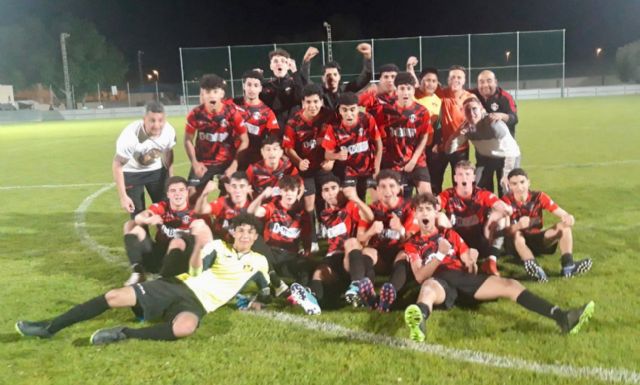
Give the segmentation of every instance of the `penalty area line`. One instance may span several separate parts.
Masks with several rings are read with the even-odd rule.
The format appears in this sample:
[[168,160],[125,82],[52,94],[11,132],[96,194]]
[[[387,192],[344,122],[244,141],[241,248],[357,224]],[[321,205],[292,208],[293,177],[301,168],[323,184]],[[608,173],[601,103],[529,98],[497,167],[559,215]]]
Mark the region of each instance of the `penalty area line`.
[[8,190],[29,189],[46,189],[69,188],[89,187],[100,186],[104,186],[108,183],[83,183],[81,184],[54,184],[32,185],[24,185],[4,186],[0,186],[0,190]]
[[640,373],[624,369],[613,369],[597,367],[576,367],[569,365],[563,365],[547,364],[472,350],[451,348],[441,345],[415,342],[410,340],[355,330],[333,323],[318,321],[308,317],[303,317],[290,314],[270,311],[253,311],[248,313],[257,316],[285,323],[289,325],[293,324],[311,331],[320,331],[324,333],[370,344],[390,347],[396,349],[413,351],[456,361],[460,361],[492,367],[511,369],[570,378],[585,378],[608,382],[635,384],[640,384]]

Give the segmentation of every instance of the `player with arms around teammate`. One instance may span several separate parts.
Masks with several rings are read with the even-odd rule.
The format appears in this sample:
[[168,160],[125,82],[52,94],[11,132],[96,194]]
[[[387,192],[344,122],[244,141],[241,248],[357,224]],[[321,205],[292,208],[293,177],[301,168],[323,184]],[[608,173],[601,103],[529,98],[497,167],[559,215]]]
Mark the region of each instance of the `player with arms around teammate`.
[[328,126],[322,141],[322,146],[325,150],[325,160],[336,161],[332,172],[343,179],[343,187],[356,187],[360,199],[364,200],[367,190],[373,193],[375,186],[375,178],[380,171],[383,150],[382,139],[372,116],[364,112],[359,112],[357,103],[359,98],[351,92],[345,92],[337,97],[338,111],[341,119],[334,124]]
[[259,195],[266,187],[273,187],[272,198],[279,196],[280,194],[277,184],[280,179],[286,175],[298,175],[298,170],[284,154],[280,140],[276,135],[267,135],[262,142],[260,152],[262,156],[262,160],[251,164],[247,170],[247,176],[253,190],[253,196]]
[[405,311],[405,321],[410,330],[410,338],[421,343],[426,338],[426,322],[435,305],[449,310],[459,299],[476,302],[488,301],[505,298],[517,303],[528,310],[554,320],[563,333],[576,334],[593,314],[595,304],[590,302],[578,309],[564,310],[527,290],[522,284],[515,280],[477,273],[477,266],[468,246],[455,230],[440,230],[436,225],[437,208],[438,202],[430,193],[414,197],[415,216],[420,228],[419,232],[409,239],[404,248],[417,281],[422,285],[416,305],[410,305]]
[[185,129],[184,144],[186,152],[192,167],[189,175],[190,191],[191,196],[202,190],[208,181],[218,174],[228,177],[238,169],[238,156],[248,147],[249,143],[246,126],[240,113],[233,103],[225,103],[225,81],[215,74],[206,74],[200,79],[200,97],[202,104],[194,108],[187,116],[187,121]]
[[93,345],[101,345],[129,339],[138,339],[171,341],[192,335],[196,330],[203,316],[216,310],[231,299],[251,280],[257,283],[262,298],[268,298],[268,285],[267,260],[261,255],[251,251],[252,245],[258,235],[256,218],[246,215],[240,215],[233,220],[234,240],[232,245],[216,239],[211,246],[212,252],[205,256],[197,255],[191,258],[189,272],[175,277],[168,277],[111,290],[84,303],[75,306],[68,311],[50,320],[36,322],[18,321],[15,326],[20,335],[50,338],[59,331],[76,323],[95,318],[110,308],[121,308],[128,307],[143,314],[146,321],[162,320],[162,322],[138,329],[121,326],[95,331],[90,340]]
[[146,104],[144,119],[133,122],[124,129],[117,140],[115,156],[112,163],[112,172],[122,208],[131,214],[131,219],[145,209],[144,193],[145,187],[153,202],[158,202],[163,199],[166,179],[172,175],[173,155],[173,148],[176,143],[175,129],[166,120],[164,107],[161,103],[153,101]]
[[[522,260],[527,274],[541,282],[547,281],[547,275],[534,257],[538,254],[553,254],[559,244],[561,254],[561,276],[570,277],[584,273],[590,270],[592,266],[592,260],[588,258],[577,261],[573,261],[573,243],[572,228],[575,222],[574,217],[559,206],[544,192],[530,190],[530,181],[526,172],[520,168],[516,168],[508,174],[510,192],[501,198],[512,207],[511,225],[506,229],[506,234],[509,241],[507,245],[511,246]],[[543,210],[550,212],[561,220],[560,222],[543,231]]]
[[[193,247],[196,241],[191,231],[207,230],[208,226],[194,211],[189,205],[186,179],[178,176],[168,178],[166,190],[167,199],[153,204],[147,209],[140,213],[132,220],[125,223],[124,230],[124,244],[132,271],[131,275],[124,285],[129,286],[145,281],[147,273],[158,273],[163,276],[173,276],[187,271],[189,256],[200,251]],[[148,230],[148,226],[157,226],[155,242],[151,240]]]

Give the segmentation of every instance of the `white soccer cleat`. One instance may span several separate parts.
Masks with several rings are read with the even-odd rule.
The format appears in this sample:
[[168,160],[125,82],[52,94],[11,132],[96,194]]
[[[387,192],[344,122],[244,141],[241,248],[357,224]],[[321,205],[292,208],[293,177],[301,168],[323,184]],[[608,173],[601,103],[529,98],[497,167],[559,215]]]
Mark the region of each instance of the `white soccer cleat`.
[[293,283],[290,287],[291,294],[288,298],[288,301],[293,304],[301,306],[305,312],[309,315],[316,315],[321,313],[321,309],[315,297],[308,289],[297,283]]

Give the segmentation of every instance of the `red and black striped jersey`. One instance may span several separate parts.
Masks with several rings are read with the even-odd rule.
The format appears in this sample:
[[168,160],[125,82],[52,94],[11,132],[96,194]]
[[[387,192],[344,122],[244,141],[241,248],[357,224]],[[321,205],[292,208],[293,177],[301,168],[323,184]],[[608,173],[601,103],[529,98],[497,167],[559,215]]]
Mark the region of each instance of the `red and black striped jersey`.
[[436,271],[443,270],[464,270],[464,266],[459,256],[468,251],[469,247],[460,236],[457,232],[451,229],[438,230],[429,235],[423,235],[419,232],[415,234],[406,241],[403,246],[405,252],[409,257],[412,262],[416,260],[421,260],[423,265],[429,261],[438,250],[438,240],[443,236],[452,246],[452,250],[441,262]]
[[370,114],[363,112],[358,112],[358,123],[352,127],[345,127],[342,122],[337,122],[336,124],[328,125],[322,142],[322,146],[326,151],[335,152],[340,152],[343,148],[348,150],[348,157],[345,162],[345,176],[350,177],[371,176],[374,172],[374,164],[377,142],[381,137],[374,119]]
[[160,238],[171,239],[180,238],[184,235],[189,233],[191,223],[199,217],[189,205],[184,210],[176,211],[171,208],[169,203],[166,199],[149,206],[148,210],[157,215],[162,216],[163,224],[158,226],[158,230],[156,238]]
[[269,134],[280,136],[280,128],[276,117],[272,109],[262,102],[257,105],[250,105],[246,104],[244,98],[238,98],[233,100],[237,108],[244,120],[249,139],[249,148],[247,149],[248,163],[253,163],[260,160],[260,149],[263,138]]
[[388,105],[393,105],[397,100],[397,96],[395,92],[388,94],[386,93],[377,95],[369,92],[364,92],[359,96],[359,100],[358,104],[364,108],[366,112],[373,116],[377,123],[380,115],[381,115],[383,106]]
[[301,241],[305,244],[310,243],[310,225],[308,215],[304,210],[303,206],[299,205],[289,210],[287,210],[281,206],[279,198],[274,201],[261,206],[265,210],[264,221],[265,225],[263,234],[266,243],[270,246],[280,248],[294,253],[298,253],[298,247]]
[[[370,205],[374,215],[374,221],[381,221],[384,226],[383,231],[370,239],[368,245],[375,248],[396,247],[400,246],[403,238],[401,232],[390,228],[390,222],[394,213],[399,218],[405,230],[406,234],[411,234],[415,232],[419,229],[414,219],[414,211],[411,206],[410,202],[406,201],[400,196],[397,205],[393,208],[388,207],[380,201],[376,201]],[[361,217],[358,227],[366,230],[372,224]]]
[[283,149],[294,149],[300,158],[310,160],[310,168],[303,173],[308,174],[313,173],[321,168],[321,164],[324,160],[324,150],[321,146],[321,142],[324,136],[326,126],[332,119],[335,115],[323,109],[312,121],[307,121],[303,115],[303,110],[298,111],[287,123],[284,131],[283,144]]
[[[431,125],[429,112],[426,108],[418,103],[414,102],[406,108],[401,107],[396,104],[388,104],[382,105],[381,112],[377,120],[378,127],[384,143],[383,164],[385,168],[391,168],[397,171],[401,171],[414,154],[423,136],[433,134],[433,129]],[[426,167],[426,153],[423,151],[420,155],[416,164],[417,167]]]
[[229,243],[233,243],[234,239],[230,229],[231,220],[240,214],[245,212],[250,203],[248,199],[243,207],[236,206],[228,196],[222,196],[209,203],[211,211],[211,216],[213,216],[213,221],[211,226],[214,239],[221,239]]
[[338,252],[344,253],[344,241],[350,238],[357,236],[357,228],[360,221],[359,208],[353,201],[348,201],[343,206],[332,208],[328,207],[323,210],[320,215],[320,220],[322,225],[326,229],[328,246],[327,254],[328,256]]
[[263,160],[250,165],[247,170],[247,175],[249,182],[252,185],[254,197],[258,195],[268,187],[273,187],[273,191],[272,196],[279,196],[280,192],[277,186],[278,181],[285,175],[298,175],[298,170],[286,156],[283,156],[280,160],[278,165],[275,170],[273,170],[265,165],[265,161]]
[[232,161],[236,156],[236,150],[239,144],[239,136],[246,133],[247,129],[241,115],[233,103],[224,103],[222,110],[218,113],[209,113],[203,105],[196,107],[188,114],[185,132],[192,135],[197,133],[195,145],[196,156],[197,160],[207,165],[225,165]]
[[470,236],[472,237],[482,233],[482,228],[489,213],[493,205],[500,199],[490,191],[474,186],[470,199],[462,198],[456,193],[455,188],[450,188],[443,191],[439,194],[439,197],[442,209],[449,216],[455,230],[464,237]]
[[525,202],[520,202],[515,199],[513,192],[510,192],[501,199],[513,208],[513,213],[511,217],[512,224],[517,223],[520,218],[524,216],[530,217],[530,227],[523,231],[527,233],[536,233],[542,230],[543,226],[543,209],[552,212],[558,209],[559,207],[546,193],[539,191],[530,191]]

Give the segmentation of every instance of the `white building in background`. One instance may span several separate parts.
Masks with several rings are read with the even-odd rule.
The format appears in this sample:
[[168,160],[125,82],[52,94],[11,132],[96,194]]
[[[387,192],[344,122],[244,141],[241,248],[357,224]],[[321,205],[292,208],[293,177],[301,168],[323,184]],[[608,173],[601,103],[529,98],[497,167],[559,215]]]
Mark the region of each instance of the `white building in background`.
[[10,104],[15,105],[14,91],[12,85],[0,85],[0,104]]

